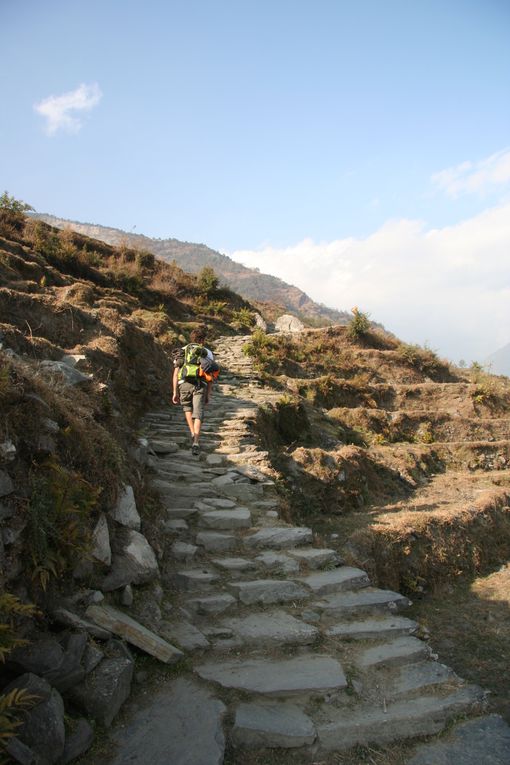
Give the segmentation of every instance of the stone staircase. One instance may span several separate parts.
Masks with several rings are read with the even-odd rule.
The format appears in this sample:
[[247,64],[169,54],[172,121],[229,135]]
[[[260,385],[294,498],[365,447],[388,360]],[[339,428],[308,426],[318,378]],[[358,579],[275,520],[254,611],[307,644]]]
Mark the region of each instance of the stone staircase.
[[[398,593],[373,587],[365,571],[345,565],[335,550],[323,545],[310,528],[292,526],[280,516],[280,505],[267,453],[257,447],[253,426],[258,406],[281,396],[263,386],[241,349],[247,338],[228,338],[218,340],[214,349],[223,371],[206,415],[199,459],[190,455],[190,439],[179,407],[148,413],[143,424],[152,449],[153,484],[166,507],[166,520],[161,531],[165,552],[162,568],[162,586],[173,608],[161,636],[179,646],[190,658],[182,670],[141,701],[114,732],[116,752],[108,762],[162,765],[220,765],[228,755],[230,763],[246,763],[247,752],[281,749],[279,764],[294,761],[297,748],[304,762],[338,762],[330,758],[357,745],[376,745],[439,733],[455,718],[481,712],[485,694],[477,687],[468,685],[437,660],[428,644],[417,637],[419,626],[404,615],[409,600]],[[481,717],[479,730],[492,730]],[[491,745],[489,732],[486,741],[487,752]]]

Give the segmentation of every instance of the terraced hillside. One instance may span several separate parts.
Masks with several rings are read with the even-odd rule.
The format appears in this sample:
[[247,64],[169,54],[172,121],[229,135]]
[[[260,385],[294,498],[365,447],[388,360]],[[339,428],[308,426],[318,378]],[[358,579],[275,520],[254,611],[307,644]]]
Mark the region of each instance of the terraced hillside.
[[[410,602],[403,594],[374,586],[366,572],[343,561],[336,540],[328,544],[308,526],[291,524],[276,484],[269,451],[262,447],[256,431],[261,409],[278,405],[281,394],[258,381],[250,360],[242,357],[243,339],[224,338],[214,346],[222,365],[229,369],[215,395],[208,417],[199,460],[191,457],[180,411],[168,408],[148,413],[143,430],[154,453],[152,486],[159,492],[167,517],[161,539],[163,564],[159,610],[145,611],[145,624],[189,656],[177,677],[153,666],[153,675],[143,677],[140,693],[133,695],[107,741],[85,761],[91,764],[191,762],[205,765],[345,763],[356,765],[366,762],[421,765],[434,762],[438,747],[460,762],[471,763],[482,752],[490,752],[494,762],[503,765],[510,732],[499,716],[483,716],[485,694],[437,661],[428,643],[418,638],[419,625],[404,614]],[[91,607],[86,614],[104,628],[123,618],[107,607]],[[440,733],[450,723],[467,716],[469,721],[451,728],[447,736],[417,745],[415,739]]]

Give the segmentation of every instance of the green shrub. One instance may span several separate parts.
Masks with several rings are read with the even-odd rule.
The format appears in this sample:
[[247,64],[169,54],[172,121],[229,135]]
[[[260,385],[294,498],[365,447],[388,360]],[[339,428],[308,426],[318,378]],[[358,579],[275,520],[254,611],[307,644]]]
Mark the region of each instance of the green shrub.
[[197,275],[197,285],[200,293],[208,296],[213,294],[218,289],[219,283],[219,279],[212,267],[206,266],[205,265]]
[[352,340],[357,340],[364,337],[370,331],[370,324],[369,315],[361,311],[355,306],[352,310],[353,316],[348,325],[347,326],[347,335]]

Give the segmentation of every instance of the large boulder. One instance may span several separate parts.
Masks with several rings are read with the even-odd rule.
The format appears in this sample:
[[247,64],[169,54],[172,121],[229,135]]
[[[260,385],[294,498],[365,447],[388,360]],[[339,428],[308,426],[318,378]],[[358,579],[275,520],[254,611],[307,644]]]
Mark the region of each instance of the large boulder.
[[109,532],[106,516],[101,514],[92,534],[92,543],[91,556],[96,560],[106,566],[111,566],[111,552]]
[[48,637],[39,640],[35,640],[28,645],[15,650],[10,657],[10,663],[23,671],[39,676],[61,692],[65,691],[82,680],[86,674],[81,662],[87,643],[87,634],[82,632],[66,635],[61,644],[56,638]]
[[6,695],[13,690],[23,690],[34,697],[34,704],[26,713],[22,723],[16,732],[16,737],[37,756],[37,765],[52,765],[58,761],[63,754],[65,741],[64,712],[64,704],[60,693],[49,685],[47,681],[31,673],[26,673],[8,685],[2,692]]
[[303,331],[305,327],[303,323],[296,317],[290,314],[286,314],[278,318],[275,324],[275,330],[278,332],[286,332],[297,333]]
[[118,498],[117,503],[110,513],[113,519],[123,526],[139,531],[141,527],[141,520],[137,508],[132,486],[126,484],[123,488]]
[[105,727],[109,726],[130,694],[131,684],[134,666],[134,662],[125,655],[113,658],[106,658],[90,673],[82,683],[72,688],[68,695],[74,704],[89,716]]
[[85,374],[62,361],[45,360],[40,362],[40,366],[42,370],[52,374],[60,375],[63,379],[64,385],[72,386],[89,381],[93,376]]
[[6,496],[14,491],[14,485],[11,478],[6,471],[0,469],[0,497]]
[[111,570],[102,582],[101,590],[107,592],[122,588],[129,584],[145,584],[155,579],[159,574],[159,567],[153,550],[144,536],[133,529],[121,528],[116,533],[113,547],[114,551]]

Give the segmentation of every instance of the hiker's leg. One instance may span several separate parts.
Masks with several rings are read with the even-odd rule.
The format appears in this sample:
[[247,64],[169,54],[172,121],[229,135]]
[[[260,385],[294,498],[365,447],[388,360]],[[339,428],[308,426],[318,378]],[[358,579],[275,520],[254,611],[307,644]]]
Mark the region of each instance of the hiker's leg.
[[196,389],[193,395],[193,412],[192,410],[193,427],[194,443],[198,445],[201,428],[204,417],[204,388],[203,386],[198,389]]
[[193,402],[194,386],[187,382],[183,382],[180,387],[179,392],[184,415],[192,437],[194,436],[193,411]]

